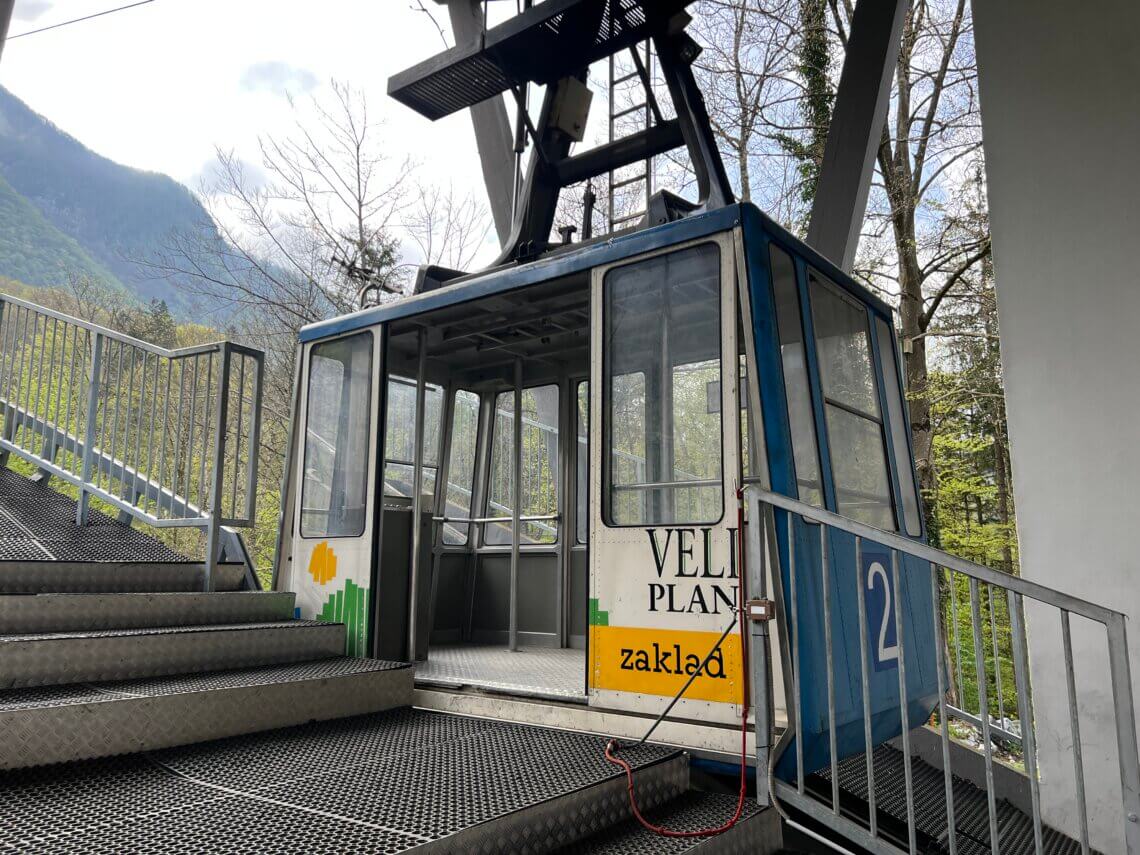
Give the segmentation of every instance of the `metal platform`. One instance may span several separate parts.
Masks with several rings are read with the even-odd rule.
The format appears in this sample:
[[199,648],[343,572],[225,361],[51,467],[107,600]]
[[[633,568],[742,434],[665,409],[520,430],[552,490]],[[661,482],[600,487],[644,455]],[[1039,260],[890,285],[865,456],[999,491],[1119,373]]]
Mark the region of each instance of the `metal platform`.
[[[629,816],[624,776],[603,759],[603,739],[572,733],[405,709],[133,757],[0,775],[0,797],[6,809],[0,851],[166,853],[216,851],[397,853],[404,851],[485,853],[547,851],[577,842]],[[650,810],[681,795],[689,786],[686,755],[653,745],[626,754],[635,767],[639,802]]]
[[427,661],[417,664],[416,680],[418,684],[451,688],[470,687],[520,696],[558,700],[585,700],[586,661],[584,650],[535,647],[523,647],[513,652],[502,646],[471,644],[454,645],[431,645]]
[[[190,675],[0,691],[0,769],[12,769],[156,749],[300,724],[370,713],[411,703],[412,669],[404,663],[337,657],[318,661]],[[0,776],[0,790],[11,780]]]
[[[724,853],[728,855],[745,855],[772,851],[780,846],[779,829],[774,817],[763,816],[754,799],[746,799],[739,821],[732,829],[718,836],[703,838],[671,838],[655,834],[642,826],[634,819],[627,820],[611,829],[559,850],[559,855],[679,855],[683,853]],[[647,812],[646,819],[655,824],[673,830],[687,832],[719,827],[732,817],[737,805],[737,796],[691,791],[668,804]]]
[[661,30],[671,18],[694,0],[547,0],[487,31],[477,43],[457,46],[391,77],[388,94],[433,121],[518,87],[527,82],[548,83],[576,73],[592,63],[645,40],[651,34]]
[[[942,770],[912,756],[911,762],[918,847],[922,852],[949,852],[949,829],[945,778]],[[879,745],[872,754],[879,831],[893,832],[905,844],[907,837],[907,815],[904,758],[902,752],[888,745]],[[992,852],[987,791],[953,774],[954,823],[957,852],[961,855],[985,855]],[[995,800],[999,847],[1002,855],[1029,855],[1036,852],[1032,819],[1003,797]],[[867,818],[868,783],[865,755],[857,755],[841,762],[838,767],[841,805],[855,817]],[[1042,852],[1046,855],[1079,855],[1082,845],[1054,829],[1043,825]],[[807,785],[825,798],[830,799],[830,771],[807,778]]]

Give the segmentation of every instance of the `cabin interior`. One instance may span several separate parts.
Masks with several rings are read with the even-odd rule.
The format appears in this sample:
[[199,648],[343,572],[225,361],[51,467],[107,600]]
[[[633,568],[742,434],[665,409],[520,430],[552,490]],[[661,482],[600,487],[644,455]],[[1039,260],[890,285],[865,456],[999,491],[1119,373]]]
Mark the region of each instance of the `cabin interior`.
[[[406,570],[415,467],[417,376],[425,381],[418,607],[417,683],[429,686],[484,689],[530,697],[585,702],[589,595],[590,271],[585,271],[389,323],[386,365],[385,516],[380,565]],[[686,520],[701,503],[719,506],[723,481],[718,450],[703,450],[704,460],[694,463],[679,436],[718,435],[721,361],[719,250],[709,243],[615,269],[606,289],[606,334],[622,344],[606,351],[608,398],[616,433],[593,439],[611,444],[610,513],[631,526],[646,520]],[[522,391],[522,473],[515,651],[509,651],[516,384]]]

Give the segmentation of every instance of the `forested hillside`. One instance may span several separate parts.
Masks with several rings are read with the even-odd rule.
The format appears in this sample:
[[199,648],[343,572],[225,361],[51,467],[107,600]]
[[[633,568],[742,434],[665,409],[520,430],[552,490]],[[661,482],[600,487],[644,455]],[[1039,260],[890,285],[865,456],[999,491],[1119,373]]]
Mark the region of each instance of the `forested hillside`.
[[188,314],[190,299],[167,284],[142,275],[136,262],[161,250],[173,232],[191,232],[210,221],[204,208],[187,188],[165,175],[128,168],[99,155],[37,113],[0,86],[0,176],[7,184],[0,184],[0,274],[36,285],[59,285],[66,281],[66,272],[83,273],[113,285],[121,284],[145,302],[153,297],[165,300],[177,316]]
[[0,276],[41,286],[50,286],[65,283],[69,274],[82,275],[100,281],[109,288],[119,289],[123,287],[112,273],[93,259],[75,240],[62,232],[49,222],[32,203],[15,191],[4,178],[0,176]]

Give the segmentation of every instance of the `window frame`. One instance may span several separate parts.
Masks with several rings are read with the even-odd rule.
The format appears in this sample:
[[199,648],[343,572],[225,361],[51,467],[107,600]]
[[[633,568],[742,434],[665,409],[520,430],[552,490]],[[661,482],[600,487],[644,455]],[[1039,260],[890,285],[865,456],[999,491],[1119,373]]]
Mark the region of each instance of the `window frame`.
[[[575,529],[571,547],[588,547],[590,539],[590,467],[591,463],[590,448],[591,397],[590,378],[586,376],[569,379],[573,390],[574,436],[574,487]],[[585,392],[586,417],[585,424],[585,444],[579,443],[579,429],[583,424],[579,405],[583,388]],[[579,482],[578,468],[584,461],[586,476],[583,484]],[[579,538],[579,527],[585,523],[585,538]]]
[[[873,309],[866,302],[850,292],[810,262],[801,260],[803,267],[802,295],[805,305],[804,319],[811,338],[809,365],[817,395],[817,435],[820,439],[821,475],[827,477],[824,485],[825,503],[832,512],[842,515],[839,498],[840,486],[836,480],[831,433],[825,408],[832,406],[848,414],[878,425],[891,513],[895,533],[902,532],[894,458],[888,437],[887,414],[883,397],[883,374],[872,323]],[[824,387],[823,373],[819,355],[819,341],[815,326],[815,303],[812,293],[811,282],[813,274],[821,288],[862,311],[871,376],[875,384],[874,398],[880,410],[877,417],[828,396]]]
[[[899,534],[920,539],[925,536],[925,522],[921,493],[914,463],[913,440],[910,430],[906,389],[902,372],[903,362],[901,353],[896,345],[896,332],[892,318],[873,313],[871,323],[873,339],[872,345],[879,364],[880,381],[880,397],[884,413],[887,445],[890,451],[891,468],[896,496],[896,515]],[[904,480],[908,480],[914,501],[917,518],[917,531],[912,531],[906,514],[905,487]],[[896,425],[891,409],[891,396],[894,396],[900,411],[901,424]],[[890,353],[894,369],[893,376],[888,376],[884,350]],[[885,327],[886,339],[881,335],[880,324]],[[905,457],[900,459],[897,452],[906,451]],[[907,473],[907,479],[903,478],[904,468]],[[893,384],[888,391],[887,383]]]
[[[494,475],[496,428],[498,409],[498,400],[501,396],[514,394],[515,389],[499,389],[488,392],[490,399],[490,422],[487,429],[486,471],[480,505],[481,509],[480,515],[487,519],[493,518],[490,506],[492,495],[491,485]],[[555,484],[555,512],[560,518],[554,521],[555,535],[552,541],[533,543],[519,543],[519,551],[538,550],[554,550],[562,545],[564,533],[564,513],[559,503],[565,501]],[[510,538],[504,543],[490,542],[488,535],[492,527],[499,524],[498,520],[509,522],[513,520],[513,515],[495,518],[495,522],[478,523],[479,532],[477,543],[479,549],[485,551],[509,551],[514,548]],[[521,396],[529,390],[551,388],[556,389],[560,413],[562,406],[563,384],[559,382],[540,382],[522,386]],[[560,462],[556,454],[553,471],[557,470]],[[526,516],[525,510],[520,510],[520,516]],[[520,529],[528,523],[520,522]],[[513,443],[513,431],[511,437]],[[525,503],[525,491],[523,497]]]
[[[712,247],[716,253],[717,358],[721,385],[725,376],[724,329],[724,280],[726,265],[733,264],[722,244],[715,239],[704,238],[690,242],[664,247],[657,251],[604,268],[601,274],[600,326],[598,330],[601,358],[599,397],[602,405],[600,414],[591,412],[592,421],[600,422],[601,465],[600,478],[601,495],[600,522],[608,529],[619,529],[665,527],[716,527],[725,520],[728,492],[725,463],[725,417],[721,406],[718,431],[720,511],[714,520],[697,522],[687,520],[663,521],[644,521],[633,523],[614,523],[612,515],[611,479],[612,473],[612,442],[608,374],[609,363],[607,341],[609,277],[615,272],[673,255],[705,247]],[[738,374],[737,353],[732,353],[733,377]],[[672,489],[685,489],[685,484],[678,484]],[[738,431],[739,427],[734,417],[733,428]]]
[[[441,487],[440,500],[441,507],[436,512],[446,515],[449,488],[452,475],[452,457],[455,446],[455,435],[454,426],[457,400],[460,394],[465,393],[474,396],[476,405],[474,447],[470,479],[471,507],[468,511],[468,518],[472,517],[478,496],[479,462],[483,429],[482,418],[482,394],[472,389],[456,386],[451,391],[450,402],[445,395],[444,404],[451,414],[451,426],[442,426],[447,441],[440,444],[447,446],[447,460],[441,462],[440,470],[444,475]],[[461,543],[451,543],[446,540],[446,523],[441,523],[438,541],[440,549],[467,552],[478,539],[473,533],[480,527],[477,523],[456,524],[464,526],[466,535]]]
[[[370,468],[375,458],[373,451],[375,440],[373,430],[376,420],[375,370],[377,362],[375,352],[375,337],[372,329],[364,329],[344,336],[316,341],[309,346],[305,358],[305,390],[304,426],[300,434],[302,445],[300,457],[300,483],[297,495],[297,534],[303,540],[325,541],[343,539],[357,539],[364,536],[369,527],[374,496],[371,489]],[[356,338],[367,340],[368,370],[367,402],[365,409],[367,417],[365,459],[362,467],[364,507],[360,532],[353,534],[342,534],[330,535],[327,531],[323,534],[307,534],[305,530],[305,490],[307,482],[308,436],[312,399],[312,362],[319,349],[328,345],[349,341]],[[331,513],[331,502],[327,513]]]
[[[383,494],[385,498],[412,500],[414,496],[404,496],[388,490],[388,466],[393,466],[414,469],[414,448],[412,461],[389,457],[390,445],[388,441],[388,419],[392,411],[391,403],[392,399],[391,385],[410,387],[414,391],[417,387],[417,380],[398,374],[386,373],[384,377],[386,407],[384,422],[384,453],[382,477]],[[421,495],[434,497],[435,490],[424,490],[423,486],[427,483],[426,471],[432,470],[437,483],[443,467],[442,459],[444,428],[441,419],[440,430],[434,445],[436,460],[436,464],[422,463],[424,475],[421,485]],[[438,389],[440,396],[440,412],[442,417],[446,409],[447,399],[447,388],[439,384],[425,382],[425,423],[427,419],[427,400]],[[426,457],[427,438],[426,430],[424,435],[425,449],[420,452]],[[413,424],[415,406],[413,398]]]
[[[789,247],[770,239],[767,243],[769,285],[777,363],[780,372],[782,403],[788,427],[788,464],[796,499],[825,509],[831,509],[829,495],[833,488],[830,469],[831,465],[824,424],[825,416],[822,407],[822,384],[819,372],[811,307],[808,297],[807,279],[802,270],[805,266],[802,257]],[[780,316],[772,254],[773,249],[782,253],[791,264],[793,293],[795,298],[796,317],[788,320],[799,327],[804,377],[809,406],[812,432],[810,453],[817,467],[819,503],[812,502],[803,496],[796,458],[796,441],[788,394],[789,383],[782,350],[783,342],[780,336]]]

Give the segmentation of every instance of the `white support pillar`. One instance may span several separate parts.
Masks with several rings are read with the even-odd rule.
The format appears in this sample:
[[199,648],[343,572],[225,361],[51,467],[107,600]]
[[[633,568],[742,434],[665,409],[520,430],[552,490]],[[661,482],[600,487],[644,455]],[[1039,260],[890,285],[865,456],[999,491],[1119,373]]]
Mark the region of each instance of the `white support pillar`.
[[[1106,0],[1088,5],[1018,0],[973,3],[994,257],[1023,576],[1128,613],[1133,678],[1140,673],[1140,550],[1136,535],[1140,512],[1140,289],[1136,258],[1140,234],[1140,86],[1140,5],[1133,0]],[[1073,619],[1076,682],[1093,848],[1122,852],[1124,831],[1104,636]],[[1074,777],[1059,621],[1027,609],[1044,819],[1075,836]]]

